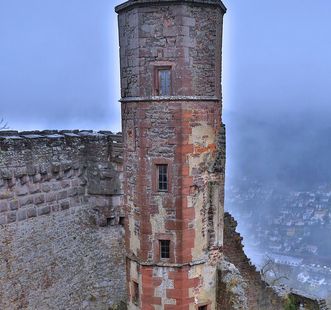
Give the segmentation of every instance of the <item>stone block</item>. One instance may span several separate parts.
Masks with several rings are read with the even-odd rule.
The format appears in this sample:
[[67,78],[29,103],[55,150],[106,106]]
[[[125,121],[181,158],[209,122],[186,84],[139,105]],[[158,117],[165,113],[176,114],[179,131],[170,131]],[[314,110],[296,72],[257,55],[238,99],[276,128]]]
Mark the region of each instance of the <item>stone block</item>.
[[13,174],[11,170],[7,169],[1,169],[0,171],[0,175],[3,179],[8,180],[10,180],[13,176]]
[[29,176],[25,175],[21,177],[20,180],[21,185],[26,185],[24,184],[28,183],[29,179]]
[[67,188],[70,187],[71,183],[71,181],[69,180],[63,180],[59,183],[61,183],[61,187],[63,188]]
[[34,196],[34,204],[37,205],[41,204],[45,202],[45,195],[43,194],[38,194]]
[[70,208],[70,204],[69,201],[64,201],[60,203],[61,210],[66,210]]
[[46,175],[48,173],[49,167],[46,163],[41,163],[39,167],[39,173],[42,175]]
[[68,189],[68,197],[73,197],[78,195],[78,191],[77,187],[72,187]]
[[0,200],[5,199],[9,199],[14,197],[14,195],[13,191],[12,191],[8,189],[6,190],[0,191]]
[[33,176],[36,175],[37,171],[37,168],[33,165],[28,164],[26,167],[27,171],[27,175],[29,176]]
[[37,212],[35,207],[31,207],[27,208],[27,216],[28,218],[32,218],[37,216]]
[[9,188],[13,188],[16,184],[16,180],[17,179],[13,178],[9,180],[7,180],[8,189]]
[[27,210],[25,209],[20,209],[19,211],[18,209],[17,216],[17,220],[20,221],[26,220],[28,216],[27,215]]
[[29,190],[29,192],[30,194],[34,194],[40,192],[40,189],[39,184],[33,184],[31,183],[27,185]]
[[20,168],[16,168],[14,172],[14,174],[15,178],[21,178],[27,175],[27,171],[26,167],[18,167]]
[[56,193],[52,192],[50,192],[46,194],[46,202],[52,202],[56,201],[56,197],[57,197]]
[[42,191],[47,193],[50,192],[51,188],[50,184],[46,183],[41,185],[41,189]]
[[60,200],[66,199],[68,196],[68,192],[65,190],[63,190],[57,193],[57,198],[58,202]]
[[5,225],[7,223],[7,219],[6,215],[1,215],[0,218],[0,225]]
[[38,216],[45,215],[49,214],[51,211],[51,210],[50,206],[43,206],[45,207],[38,208]]
[[7,213],[7,223],[12,223],[16,221],[16,212],[15,211]]
[[61,183],[57,181],[58,182],[52,182],[51,185],[52,191],[58,191],[62,189]]
[[59,173],[61,168],[61,164],[59,163],[53,163],[51,166],[51,172],[55,174]]
[[23,185],[23,186],[16,187],[15,191],[17,196],[21,196],[29,194],[29,189],[27,185]]
[[8,206],[7,201],[0,201],[0,213],[6,212],[8,210]]
[[31,196],[24,196],[20,198],[19,197],[20,205],[23,206],[28,205],[33,203],[33,197]]
[[33,178],[33,182],[36,183],[41,181],[42,179],[42,175],[38,173],[39,174],[34,175]]
[[13,201],[9,201],[9,206],[10,210],[17,210],[19,207],[19,201],[17,200],[11,200]]
[[52,212],[56,212],[60,211],[60,205],[59,204],[55,204],[50,206],[52,211]]

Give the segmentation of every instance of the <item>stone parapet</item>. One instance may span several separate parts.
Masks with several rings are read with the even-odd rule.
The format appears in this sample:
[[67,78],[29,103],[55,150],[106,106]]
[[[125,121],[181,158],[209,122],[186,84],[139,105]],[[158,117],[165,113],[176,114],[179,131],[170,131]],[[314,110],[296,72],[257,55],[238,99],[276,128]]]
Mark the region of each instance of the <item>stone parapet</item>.
[[48,215],[77,206],[88,203],[93,207],[103,211],[100,213],[110,217],[119,218],[122,201],[122,189],[121,180],[123,160],[122,155],[122,134],[115,134],[106,131],[100,132],[74,130],[76,131],[38,131],[28,132],[0,131],[0,225],[27,220],[34,217]]

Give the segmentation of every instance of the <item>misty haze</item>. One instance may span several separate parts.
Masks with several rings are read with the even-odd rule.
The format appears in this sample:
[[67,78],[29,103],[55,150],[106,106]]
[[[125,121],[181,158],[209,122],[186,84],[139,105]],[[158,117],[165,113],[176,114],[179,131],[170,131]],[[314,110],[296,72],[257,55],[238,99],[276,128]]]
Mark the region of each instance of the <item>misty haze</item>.
[[[226,126],[227,153],[225,207],[237,220],[247,254],[258,268],[263,268],[269,259],[274,266],[266,276],[268,281],[277,280],[277,284],[283,283],[311,295],[330,299],[331,293],[331,86],[331,3],[327,0],[314,2],[303,0],[281,1],[235,1],[223,1],[229,9],[224,20],[223,63],[223,121]],[[119,67],[117,22],[113,7],[123,1],[98,0],[50,1],[43,3],[39,1],[0,0],[0,115],[12,130],[76,129],[121,131]]]

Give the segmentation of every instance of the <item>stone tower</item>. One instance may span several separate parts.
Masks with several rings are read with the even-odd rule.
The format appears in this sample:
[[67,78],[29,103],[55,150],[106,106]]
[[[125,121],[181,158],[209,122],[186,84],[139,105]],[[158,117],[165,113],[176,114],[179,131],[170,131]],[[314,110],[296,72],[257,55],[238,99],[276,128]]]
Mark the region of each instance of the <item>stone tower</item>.
[[119,26],[121,73],[121,95],[124,144],[124,184],[126,219],[127,278],[129,309],[166,309],[209,310],[216,309],[217,262],[220,255],[223,241],[224,160],[225,156],[224,128],[221,119],[221,70],[222,24],[225,8],[220,0],[130,0],[117,7]]

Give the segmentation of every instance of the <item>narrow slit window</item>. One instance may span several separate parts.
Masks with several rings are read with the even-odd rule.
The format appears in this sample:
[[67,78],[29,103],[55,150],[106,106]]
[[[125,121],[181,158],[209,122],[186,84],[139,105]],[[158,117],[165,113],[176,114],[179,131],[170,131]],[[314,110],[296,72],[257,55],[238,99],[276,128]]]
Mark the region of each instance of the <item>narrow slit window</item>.
[[164,192],[168,191],[168,165],[164,164],[159,164],[161,165],[157,165],[158,187],[158,191],[164,191]]
[[160,240],[160,258],[162,259],[166,259],[170,258],[170,240]]
[[133,283],[132,290],[133,288],[132,297],[132,302],[137,305],[138,303],[139,305],[139,284],[137,282],[133,281]]
[[159,96],[170,96],[171,92],[171,72],[169,68],[164,68],[166,69],[159,69],[158,72]]

